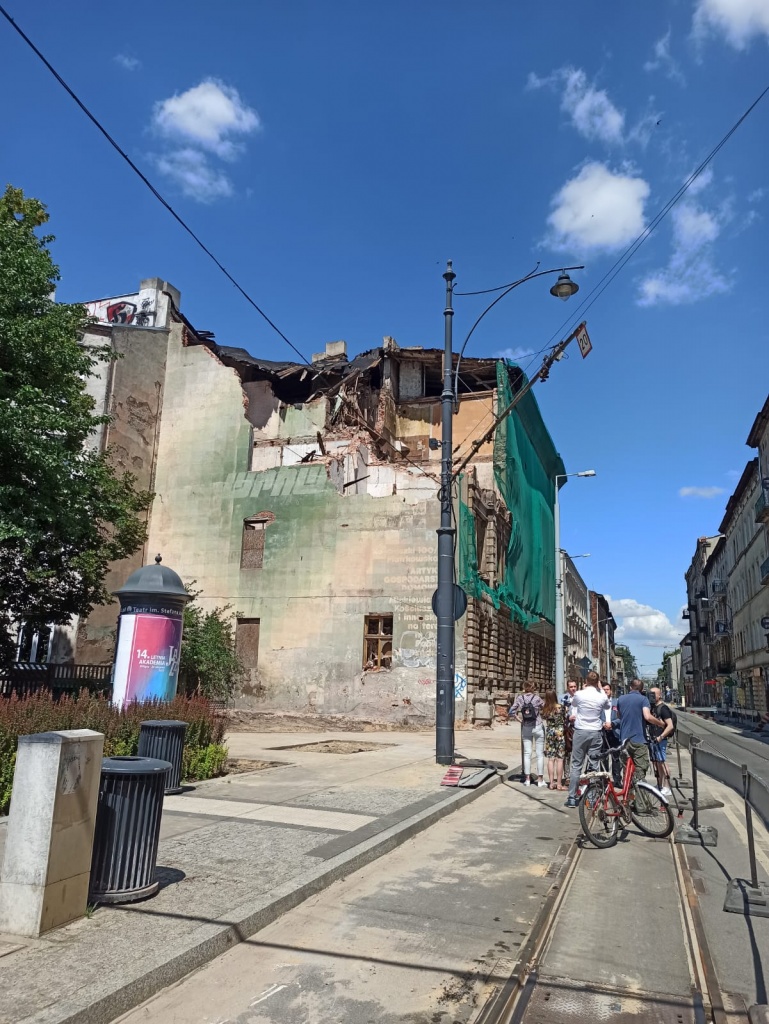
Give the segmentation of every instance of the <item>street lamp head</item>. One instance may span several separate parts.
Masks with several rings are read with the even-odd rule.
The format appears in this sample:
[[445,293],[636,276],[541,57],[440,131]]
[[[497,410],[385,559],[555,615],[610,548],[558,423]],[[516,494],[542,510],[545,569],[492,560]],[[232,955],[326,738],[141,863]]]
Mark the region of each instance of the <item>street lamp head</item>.
[[567,273],[562,272],[559,276],[555,284],[551,287],[550,294],[564,301],[567,300],[579,290],[579,286],[571,279]]
[[586,471],[582,471],[575,474],[576,476],[581,477],[592,477],[596,476],[596,470],[588,470]]

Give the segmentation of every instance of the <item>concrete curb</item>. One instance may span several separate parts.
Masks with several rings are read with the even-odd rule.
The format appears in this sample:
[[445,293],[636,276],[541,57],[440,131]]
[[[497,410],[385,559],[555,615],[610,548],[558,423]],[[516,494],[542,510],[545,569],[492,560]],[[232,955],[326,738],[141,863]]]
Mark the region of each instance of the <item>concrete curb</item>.
[[[204,921],[182,946],[164,949],[162,963],[156,957],[143,959],[139,950],[124,976],[114,974],[97,986],[84,987],[76,995],[20,1020],[17,1024],[108,1024],[153,995],[216,958],[238,943],[244,941],[312,896],[381,857],[461,807],[473,801],[518,773],[517,769],[499,774],[475,790],[458,791],[436,806],[428,808],[397,824],[319,866],[296,877],[232,911],[228,920]],[[119,912],[138,912],[128,905]]]

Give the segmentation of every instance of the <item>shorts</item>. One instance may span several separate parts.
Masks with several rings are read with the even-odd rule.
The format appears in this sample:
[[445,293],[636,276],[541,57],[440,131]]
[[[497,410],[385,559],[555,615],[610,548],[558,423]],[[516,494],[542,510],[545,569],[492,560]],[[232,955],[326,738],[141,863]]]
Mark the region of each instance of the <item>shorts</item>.
[[651,760],[655,762],[666,762],[667,744],[667,738],[657,741],[651,741],[649,745]]

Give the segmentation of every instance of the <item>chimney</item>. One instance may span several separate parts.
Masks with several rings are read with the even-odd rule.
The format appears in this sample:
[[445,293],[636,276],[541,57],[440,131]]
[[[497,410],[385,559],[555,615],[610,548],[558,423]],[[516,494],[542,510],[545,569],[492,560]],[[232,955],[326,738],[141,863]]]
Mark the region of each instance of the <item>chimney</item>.
[[313,363],[330,359],[342,359],[346,360],[347,356],[346,342],[343,340],[326,343],[324,352],[318,353],[313,353],[311,359]]

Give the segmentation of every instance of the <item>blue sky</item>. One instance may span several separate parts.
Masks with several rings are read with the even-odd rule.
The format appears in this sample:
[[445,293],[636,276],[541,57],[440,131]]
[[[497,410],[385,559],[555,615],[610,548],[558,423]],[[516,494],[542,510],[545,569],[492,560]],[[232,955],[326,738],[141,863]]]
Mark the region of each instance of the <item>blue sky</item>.
[[[493,287],[533,269],[585,263],[577,278],[584,295],[768,83],[769,0],[648,0],[643,6],[592,1],[559,9],[498,2],[261,2],[178,0],[106,5],[95,0],[4,0],[4,5],[133,158],[305,355],[340,337],[356,353],[392,334],[401,345],[441,345],[444,260],[453,258],[459,291]],[[596,479],[572,480],[562,493],[563,546],[592,557],[579,563],[590,586],[611,596],[625,638],[648,669],[681,630],[682,578],[698,535],[716,532],[726,499],[749,456],[744,440],[769,387],[766,303],[769,96],[724,147],[712,166],[586,314],[594,352],[583,362],[575,348],[535,393],[568,470],[596,469]],[[288,350],[190,242],[4,21],[0,25],[0,88],[5,96],[2,177],[48,203],[64,300],[85,300],[133,291],[142,277],[162,276],[182,290],[182,309],[197,326],[266,357],[291,357]],[[469,343],[472,356],[539,350],[559,333],[573,306],[552,300],[547,279],[520,287],[490,313]],[[460,341],[482,308],[483,298],[458,298],[454,329]]]

